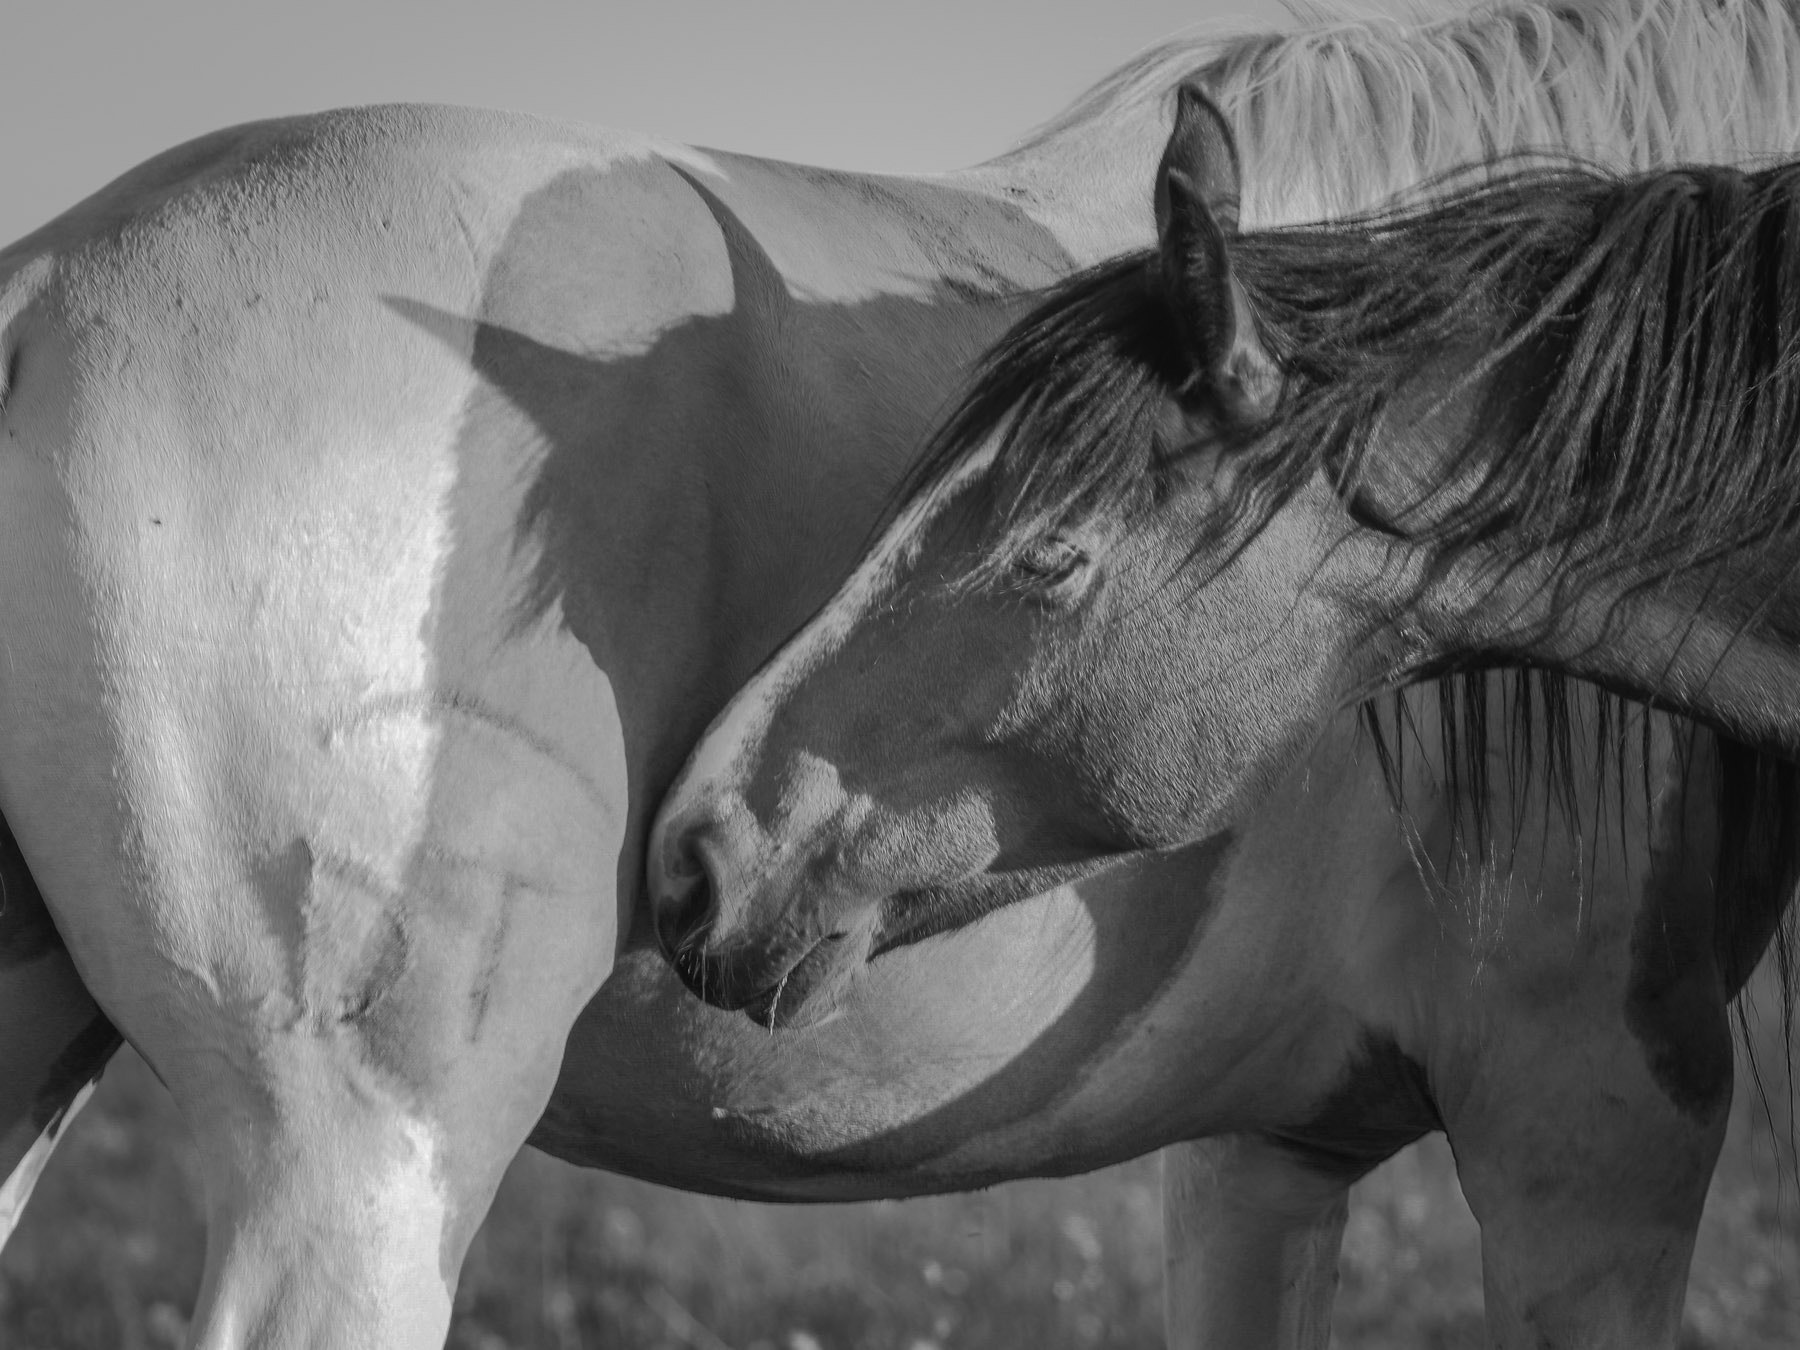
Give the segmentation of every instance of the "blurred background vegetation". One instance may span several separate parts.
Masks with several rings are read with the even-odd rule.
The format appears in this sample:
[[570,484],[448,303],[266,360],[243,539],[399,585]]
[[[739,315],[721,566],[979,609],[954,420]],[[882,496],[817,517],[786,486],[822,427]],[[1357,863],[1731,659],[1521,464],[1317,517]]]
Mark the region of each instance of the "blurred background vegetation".
[[[1024,1182],[967,1195],[859,1205],[784,1207],[707,1199],[565,1165],[529,1150],[516,1161],[463,1271],[452,1350],[948,1350],[952,1347],[1046,1350],[1160,1346],[1161,1263],[1158,1170],[1154,1157],[1074,1180]],[[163,1350],[181,1345],[201,1271],[202,1233],[197,1181],[181,1121],[154,1076],[127,1050],[61,1146],[0,1266],[0,1345],[10,1350]],[[1729,1141],[1712,1190],[1689,1291],[1684,1350],[1793,1350],[1800,1345],[1800,1188],[1795,1181],[1793,1080],[1767,971],[1758,978],[1754,1046],[1766,1091],[1761,1098],[1742,1063]],[[1474,1350],[1482,1341],[1478,1230],[1462,1200],[1447,1147],[1435,1138],[1399,1156],[1357,1188],[1342,1258],[1336,1341],[1342,1350]]]

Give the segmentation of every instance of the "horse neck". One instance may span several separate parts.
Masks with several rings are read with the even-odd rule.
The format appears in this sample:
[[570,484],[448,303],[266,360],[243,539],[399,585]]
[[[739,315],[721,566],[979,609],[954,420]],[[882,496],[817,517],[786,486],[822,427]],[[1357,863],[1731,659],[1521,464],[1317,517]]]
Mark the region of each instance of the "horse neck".
[[[1420,354],[1415,375],[1388,398],[1379,452],[1369,455],[1358,485],[1361,509],[1406,529],[1440,532],[1435,543],[1397,550],[1376,531],[1354,531],[1342,553],[1350,611],[1381,616],[1357,676],[1373,688],[1392,683],[1396,671],[1528,666],[1589,680],[1614,692],[1709,724],[1749,745],[1779,755],[1800,758],[1800,529],[1765,530],[1754,544],[1703,555],[1692,566],[1670,561],[1684,545],[1666,531],[1629,534],[1588,524],[1553,544],[1474,500],[1486,456],[1516,455],[1542,397],[1494,399],[1494,389],[1542,389],[1541,370],[1517,360],[1471,384],[1466,365],[1503,339],[1499,329],[1477,336],[1467,349]],[[1457,455],[1479,435],[1483,457],[1459,464]],[[1459,534],[1485,521],[1492,535]],[[1474,512],[1457,525],[1456,509]],[[1540,463],[1533,477],[1553,472]]]
[[1585,580],[1538,558],[1514,564],[1496,586],[1491,565],[1453,566],[1432,586],[1419,610],[1434,647],[1457,664],[1523,664],[1556,670],[1705,723],[1759,750],[1800,759],[1800,560],[1790,554],[1786,561],[1739,560],[1638,586],[1628,576]]
[[1625,681],[1649,697],[1715,725],[1750,745],[1788,757],[1800,756],[1800,635],[1792,630],[1792,616],[1800,611],[1800,586],[1791,567],[1765,604],[1750,600],[1762,587],[1746,586],[1728,574],[1706,575],[1661,588],[1640,600],[1625,599],[1615,609],[1622,616],[1612,621],[1613,638],[1596,644],[1594,657],[1575,656],[1611,680]]

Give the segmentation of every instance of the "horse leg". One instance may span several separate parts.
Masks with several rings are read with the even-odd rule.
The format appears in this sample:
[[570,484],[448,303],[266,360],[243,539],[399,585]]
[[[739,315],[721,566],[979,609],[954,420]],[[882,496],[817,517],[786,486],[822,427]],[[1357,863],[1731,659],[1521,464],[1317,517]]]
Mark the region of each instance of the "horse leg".
[[1496,1350],[1654,1350],[1677,1345],[1690,1259],[1709,1181],[1724,1137],[1731,1089],[1730,1045],[1721,1008],[1714,1008],[1716,1047],[1710,1072],[1674,1084],[1665,1061],[1653,1072],[1642,1048],[1622,1036],[1602,1044],[1570,1045],[1566,1021],[1560,1044],[1516,1061],[1474,1089],[1447,1124],[1465,1194],[1481,1226],[1487,1319]]
[[[462,854],[433,850],[397,893],[380,897],[381,922],[366,926],[367,943],[327,974],[324,941],[299,952],[311,989],[245,1039],[240,1025],[216,1026],[156,1061],[195,1131],[207,1187],[209,1240],[194,1343],[203,1350],[232,1347],[435,1348],[444,1342],[461,1261],[507,1166],[537,1121],[554,1086],[568,1029],[611,965],[614,920],[613,898],[591,879],[564,889],[519,858],[475,857],[466,835]],[[331,871],[305,850],[290,850],[286,883],[294,902],[333,904]]]
[[1186,1142],[1163,1149],[1167,1341],[1170,1349],[1323,1350],[1328,1344],[1351,1174],[1315,1164],[1301,1149],[1261,1136],[1231,1135]]
[[[0,1178],[0,1249],[4,1248],[22,1217],[24,1208],[67,1127],[90,1098],[107,1063],[122,1041],[108,1021],[99,1015],[65,1050],[35,1093],[24,1099],[9,1093],[4,1118],[5,1169]],[[29,1109],[21,1116],[16,1108],[22,1100],[29,1100]],[[6,1048],[0,1048],[0,1064],[11,1059]]]
[[121,1040],[78,976],[8,825],[0,817],[0,1180],[0,1248],[7,1242],[36,1183],[68,1123],[84,1103]]
[[1479,1004],[1443,1025],[1463,1028],[1437,1051],[1439,1103],[1465,1196],[1481,1226],[1486,1307],[1492,1345],[1502,1350],[1654,1350],[1677,1345],[1694,1240],[1729,1117],[1734,1069],[1727,986],[1716,953],[1715,908],[1741,899],[1715,892],[1716,798],[1703,760],[1658,753],[1664,781],[1654,801],[1649,854],[1613,883],[1511,899],[1537,909],[1468,985]]
[[287,1010],[247,1035],[224,1014],[178,1039],[154,1036],[145,1048],[193,1128],[207,1192],[208,1250],[193,1343],[202,1349],[322,1347],[436,1348],[444,1343],[460,1264],[506,1167],[536,1122],[553,1088],[568,1028],[604,973],[613,943],[596,922],[599,898],[527,895],[499,877],[441,874],[416,881],[399,910],[405,933],[361,954],[362,978],[316,1004]]
[[[105,780],[90,784],[92,829],[72,829],[68,807],[41,823],[44,891],[94,993],[166,1085],[194,1136],[208,1219],[206,1263],[192,1333],[199,1350],[436,1350],[445,1340],[460,1263],[507,1165],[541,1115],[554,1085],[569,1027],[612,965],[623,802],[561,766],[530,740],[466,717],[439,735],[425,776],[406,756],[344,753],[347,807],[321,790],[310,796],[252,763],[242,777],[143,788],[134,799],[133,866],[114,865],[123,847],[86,847],[108,824]],[[273,782],[258,798],[251,775]],[[28,849],[40,836],[18,823]]]

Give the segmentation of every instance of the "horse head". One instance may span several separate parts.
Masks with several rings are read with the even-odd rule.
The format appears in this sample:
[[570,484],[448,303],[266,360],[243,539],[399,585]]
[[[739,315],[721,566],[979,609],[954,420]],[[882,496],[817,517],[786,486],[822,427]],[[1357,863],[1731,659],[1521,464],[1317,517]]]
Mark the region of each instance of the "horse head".
[[1237,821],[1305,751],[1327,718],[1360,698],[1442,670],[1529,664],[1600,679],[1781,749],[1800,744],[1787,618],[1800,536],[1792,523],[1795,353],[1800,274],[1787,260],[1800,173],[1684,170],[1620,180],[1571,162],[1486,165],[1445,182],[1442,198],[1334,223],[1239,235],[1234,220],[1242,185],[1229,127],[1202,94],[1185,90],[1156,181],[1158,247],[1101,265],[1061,286],[998,344],[912,474],[903,505],[845,587],[726,708],[665,800],[649,855],[659,933],[697,993],[778,1020],[815,1014],[870,953],[1092,872],[1120,857],[1199,841]]
[[661,942],[693,990],[710,1001],[783,1025],[819,1016],[869,955],[1086,875],[1122,855],[1200,840],[1236,820],[1309,746],[1319,724],[1363,684],[1371,660],[1369,632],[1341,621],[1351,599],[1332,579],[1354,575],[1346,510],[1320,474],[1294,494],[1305,503],[1217,546],[1205,586],[1186,567],[1227,489],[1232,454],[1276,413],[1283,385],[1231,264],[1238,171],[1229,127],[1202,94],[1186,90],[1156,182],[1159,248],[1079,277],[998,349],[913,476],[910,494],[870,555],[816,618],[725,709],[666,798],[650,846],[651,885]]

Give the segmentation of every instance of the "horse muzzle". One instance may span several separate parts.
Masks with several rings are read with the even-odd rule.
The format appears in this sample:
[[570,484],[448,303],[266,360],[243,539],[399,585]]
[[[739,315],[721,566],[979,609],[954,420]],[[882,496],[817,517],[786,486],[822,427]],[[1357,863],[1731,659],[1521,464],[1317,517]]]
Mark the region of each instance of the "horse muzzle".
[[704,1001],[725,1010],[744,1012],[751,1020],[770,1029],[816,1025],[832,1014],[855,973],[868,962],[876,928],[874,906],[867,919],[850,928],[815,938],[771,944],[737,941],[714,948],[704,942],[692,943],[668,958],[685,986]]
[[649,881],[654,925],[662,951],[688,989],[706,1002],[726,1010],[740,1010],[769,1028],[812,1025],[830,1014],[853,974],[867,961],[880,920],[881,903],[863,896],[822,892],[816,872],[803,878],[757,866],[759,852],[708,815],[697,813],[659,830],[653,845]]

